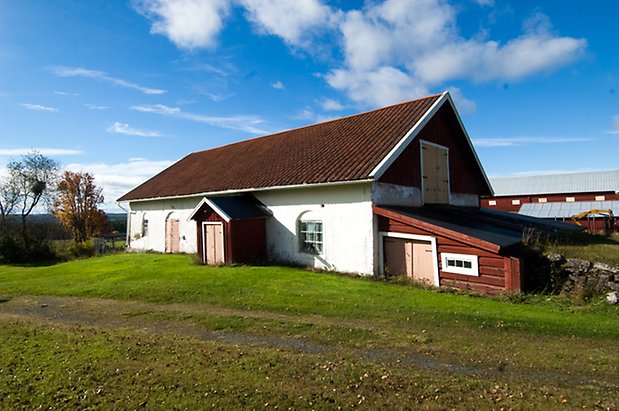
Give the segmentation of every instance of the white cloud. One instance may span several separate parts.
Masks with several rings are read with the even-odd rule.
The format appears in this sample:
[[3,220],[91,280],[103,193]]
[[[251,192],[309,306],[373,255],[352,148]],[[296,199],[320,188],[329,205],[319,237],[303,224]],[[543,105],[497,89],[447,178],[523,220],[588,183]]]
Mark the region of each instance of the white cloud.
[[234,93],[216,93],[204,92],[200,92],[200,94],[202,94],[206,96],[212,101],[217,103],[218,102],[224,101],[234,96],[236,94]]
[[[504,43],[484,39],[478,36],[468,39],[459,34],[456,9],[444,0],[413,1],[409,0],[387,0],[381,3],[370,3],[362,10],[353,10],[346,13],[340,26],[346,64],[332,71],[325,77],[331,86],[348,94],[353,100],[375,106],[419,97],[427,90],[453,80],[494,81],[518,80],[537,73],[553,70],[571,63],[581,56],[587,45],[586,40],[554,35],[548,17],[540,13],[536,13],[524,23],[523,34]],[[387,95],[381,92],[382,83],[387,90]],[[400,87],[407,92],[397,92]],[[373,76],[372,80],[362,80]],[[364,91],[366,85],[370,88]]]
[[[448,0],[399,0],[367,1],[362,8],[344,11],[321,0],[137,0],[137,9],[153,21],[153,32],[163,33],[181,48],[213,47],[218,34],[223,28],[224,20],[232,7],[241,6],[246,9],[246,17],[260,33],[277,36],[288,45],[322,54],[333,43],[342,48],[343,62],[323,76],[330,86],[346,94],[354,101],[372,106],[378,106],[415,98],[427,94],[428,90],[446,87],[448,82],[459,80],[479,82],[504,81],[518,81],[535,74],[552,71],[572,63],[583,55],[587,47],[586,39],[558,35],[554,33],[549,18],[539,11],[523,22],[522,35],[503,41],[491,40],[483,29],[469,38],[462,36],[457,20],[458,8]],[[479,6],[494,6],[494,0],[475,0]],[[474,110],[474,102],[461,98],[462,106]],[[214,66],[205,66],[213,73],[220,72]]]
[[110,108],[109,106],[98,105],[92,104],[84,104],[84,108],[85,107],[91,110],[106,110]]
[[335,100],[331,99],[325,99],[322,103],[321,105],[323,109],[323,110],[332,111],[338,111],[344,109],[343,105],[339,102]]
[[448,90],[459,112],[465,114],[471,113],[475,112],[477,108],[476,103],[472,100],[468,99],[464,96],[459,88],[455,87],[448,88]]
[[270,133],[258,127],[265,122],[260,117],[253,115],[219,116],[210,116],[182,111],[180,108],[166,106],[159,104],[154,105],[145,105],[133,106],[129,109],[136,111],[156,114],[178,118],[207,124],[212,126],[243,131],[252,134],[260,135]]
[[507,147],[522,146],[536,144],[560,144],[582,142],[590,141],[590,138],[568,137],[511,137],[507,138],[487,138],[471,139],[475,147],[490,147],[494,148],[499,147]]
[[193,49],[214,47],[216,43],[216,38],[223,26],[223,21],[228,14],[230,5],[228,0],[141,0],[134,3],[136,10],[152,21],[151,33],[161,34],[165,36],[179,48],[191,50]]
[[246,9],[248,18],[261,32],[281,37],[288,45],[302,46],[308,44],[308,37],[311,32],[324,31],[336,22],[340,13],[323,4],[320,0],[239,0]]
[[107,128],[107,132],[112,133],[124,134],[129,136],[152,137],[160,137],[161,135],[159,132],[142,130],[131,127],[130,125],[125,123],[115,122],[114,124]]
[[116,204],[117,199],[135,187],[174,163],[168,160],[150,161],[143,158],[133,158],[125,163],[115,163],[111,164],[103,163],[92,163],[88,164],[76,163],[66,165],[65,169],[76,172],[81,171],[92,173],[95,178],[95,184],[103,189],[103,194],[105,198],[104,210],[115,212],[119,211]]
[[166,93],[166,90],[145,87],[135,83],[130,82],[126,80],[109,76],[105,72],[77,67],[70,67],[59,66],[51,68],[51,71],[56,75],[60,77],[81,77],[94,79],[110,83],[117,86],[136,90],[144,94],[151,95],[158,95]]
[[64,96],[76,97],[79,96],[79,93],[72,93],[61,91],[54,91],[54,93],[55,95]]
[[233,74],[238,73],[238,69],[232,64],[224,60],[222,61],[218,61],[216,66],[212,64],[206,63],[202,63],[193,67],[185,69],[191,71],[201,71],[213,74],[220,77],[228,77]]
[[41,105],[39,104],[26,103],[22,103],[21,106],[26,109],[35,111],[50,112],[57,112],[60,110],[58,109],[53,107]]
[[285,88],[284,84],[280,81],[279,80],[275,82],[270,85],[275,89],[284,90]]
[[310,110],[307,108],[305,108],[295,115],[293,117],[294,119],[301,120],[308,120],[313,118],[314,117],[314,113]]
[[428,89],[422,84],[416,81],[404,72],[393,67],[385,66],[372,71],[350,71],[343,69],[334,70],[325,77],[330,86],[338,90],[346,92],[353,100],[377,106],[382,106],[411,99],[418,96],[423,96],[428,94]]
[[78,155],[83,154],[82,150],[63,149],[53,148],[19,148],[15,149],[0,149],[0,155],[10,156],[25,155],[34,151],[38,152],[39,154],[46,155],[55,156],[74,155]]

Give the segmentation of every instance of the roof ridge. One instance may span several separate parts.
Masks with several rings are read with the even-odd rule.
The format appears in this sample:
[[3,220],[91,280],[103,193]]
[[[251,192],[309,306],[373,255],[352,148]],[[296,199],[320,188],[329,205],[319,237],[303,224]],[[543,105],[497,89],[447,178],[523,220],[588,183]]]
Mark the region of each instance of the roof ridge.
[[433,98],[442,96],[445,93],[438,93],[431,95],[409,100],[387,106],[345,116],[331,119],[298,127],[282,130],[274,133],[234,142],[211,148],[192,152],[188,155],[210,151],[245,143],[251,141],[255,141],[271,137],[272,138],[282,134],[294,131],[299,131],[304,129],[342,120],[364,115],[389,109],[399,106]]

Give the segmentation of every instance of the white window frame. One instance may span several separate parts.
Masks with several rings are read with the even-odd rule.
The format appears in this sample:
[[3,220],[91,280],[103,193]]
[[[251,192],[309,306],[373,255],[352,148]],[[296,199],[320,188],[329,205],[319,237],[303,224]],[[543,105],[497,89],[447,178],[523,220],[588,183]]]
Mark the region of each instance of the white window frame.
[[547,198],[543,197],[539,197],[541,198],[538,198],[538,203],[547,203]]
[[[453,253],[441,253],[442,271],[446,272],[466,275],[473,276],[479,276],[479,272],[478,257],[477,255],[457,254]],[[448,266],[448,259],[464,261],[472,263],[470,268],[460,267]]]
[[565,202],[575,202],[575,197],[566,197],[565,200]]
[[520,199],[515,199],[511,201],[511,204],[514,205],[520,205],[521,203]]
[[604,201],[606,200],[604,195],[599,195],[601,196],[595,196],[595,201]]
[[[306,254],[315,255],[322,255],[324,252],[324,224],[322,220],[314,219],[300,219],[298,225],[299,247],[299,251]],[[320,250],[313,251],[306,249],[305,244],[307,243],[305,235],[309,231],[303,231],[302,226],[308,223],[320,224],[320,231],[314,231],[313,233],[315,237],[320,232],[321,240],[319,241],[315,239],[309,243],[316,245],[320,243]]]
[[496,200],[489,200],[488,203],[489,206],[496,206],[497,203]]

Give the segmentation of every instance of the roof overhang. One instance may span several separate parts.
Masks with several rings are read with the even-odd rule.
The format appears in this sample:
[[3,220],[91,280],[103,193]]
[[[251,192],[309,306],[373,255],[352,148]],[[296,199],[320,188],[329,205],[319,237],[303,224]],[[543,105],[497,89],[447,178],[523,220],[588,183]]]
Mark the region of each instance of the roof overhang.
[[373,182],[372,178],[367,179],[344,181],[339,181],[319,183],[313,183],[292,185],[288,185],[268,187],[258,187],[243,189],[226,190],[211,192],[205,192],[181,195],[144,198],[117,200],[119,202],[137,202],[163,200],[172,200],[188,198],[212,196],[220,196],[259,192],[264,191],[280,190],[306,188],[316,188],[348,185],[361,184],[367,184]]

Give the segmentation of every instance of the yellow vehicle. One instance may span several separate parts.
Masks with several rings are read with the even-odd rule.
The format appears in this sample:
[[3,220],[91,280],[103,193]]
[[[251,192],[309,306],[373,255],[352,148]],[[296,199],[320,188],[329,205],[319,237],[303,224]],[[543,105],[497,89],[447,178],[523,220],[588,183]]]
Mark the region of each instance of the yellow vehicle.
[[[614,217],[612,209],[593,209],[586,211],[571,216],[571,221],[580,226],[586,227],[586,225],[581,223],[579,220],[592,215],[602,215],[606,220],[604,225],[607,233],[612,230],[613,222]],[[589,232],[589,229],[584,230]]]

